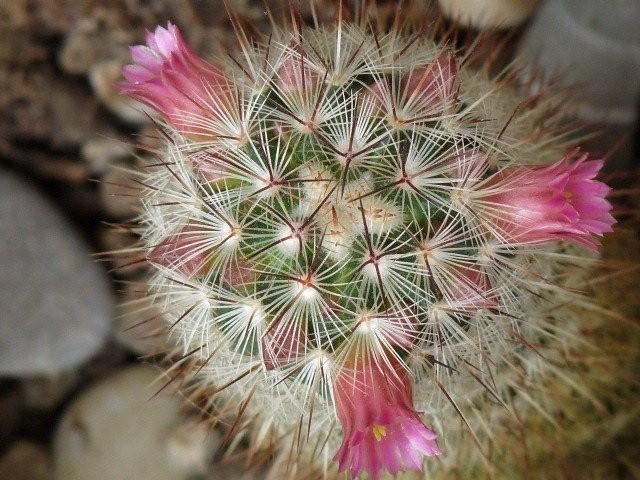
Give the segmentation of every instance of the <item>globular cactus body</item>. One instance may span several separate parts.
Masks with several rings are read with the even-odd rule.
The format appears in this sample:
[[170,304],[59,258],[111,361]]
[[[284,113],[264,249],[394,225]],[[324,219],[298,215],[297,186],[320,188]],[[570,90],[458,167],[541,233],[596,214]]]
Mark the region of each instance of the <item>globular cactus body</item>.
[[[146,189],[140,222],[148,260],[157,267],[151,294],[169,318],[170,332],[197,366],[196,385],[209,385],[220,395],[236,399],[242,414],[266,425],[257,436],[288,437],[301,457],[307,454],[330,473],[333,458],[340,469],[377,478],[383,473],[423,468],[424,457],[445,453],[433,430],[445,433],[447,422],[456,423],[457,403],[474,389],[499,397],[505,384],[492,376],[519,362],[527,345],[545,334],[529,313],[558,293],[557,277],[587,253],[569,244],[578,243],[595,250],[597,237],[612,227],[606,186],[593,179],[603,164],[570,151],[549,166],[530,159],[552,157],[553,135],[527,143],[515,128],[508,128],[511,112],[502,109],[496,83],[474,98],[478,83],[450,48],[396,31],[379,35],[364,27],[342,23],[331,27],[278,29],[262,42],[249,43],[241,34],[242,60],[208,64],[191,51],[173,24],[149,34],[146,46],[132,47],[133,64],[125,68],[122,89],[156,109],[164,119],[165,151],[140,174]],[[500,118],[483,120],[480,109],[493,110]],[[455,407],[456,413],[440,407],[436,397]]]

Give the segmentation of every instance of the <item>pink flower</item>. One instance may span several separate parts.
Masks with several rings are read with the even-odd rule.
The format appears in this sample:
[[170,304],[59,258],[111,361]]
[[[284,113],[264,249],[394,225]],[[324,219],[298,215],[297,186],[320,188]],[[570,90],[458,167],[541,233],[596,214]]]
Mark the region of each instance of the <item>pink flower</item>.
[[440,455],[440,450],[435,440],[436,434],[422,423],[419,413],[413,408],[411,383],[406,372],[392,359],[392,364],[356,363],[349,368],[345,366],[338,376],[334,385],[334,395],[338,417],[342,425],[343,439],[341,446],[335,457],[339,464],[340,471],[349,470],[354,478],[366,471],[372,479],[377,480],[385,470],[394,475],[403,470],[422,470],[424,456]]
[[138,45],[130,48],[132,58],[135,63],[124,67],[123,74],[126,80],[119,85],[122,92],[136,98],[154,108],[175,128],[183,134],[198,138],[226,134],[222,122],[228,118],[234,102],[231,83],[220,69],[204,61],[189,48],[176,26],[168,22],[167,29],[158,26],[153,33],[148,32],[146,38],[147,45]]
[[572,154],[568,154],[553,165],[546,167],[515,167],[504,170],[489,182],[490,187],[483,199],[486,203],[483,209],[493,211],[490,221],[504,233],[510,241],[534,243],[558,239],[575,241],[594,250],[598,247],[594,237],[611,231],[615,221],[610,213],[612,206],[605,198],[610,189],[607,185],[594,179],[604,164],[602,160],[587,160],[586,154],[573,163],[567,163]]

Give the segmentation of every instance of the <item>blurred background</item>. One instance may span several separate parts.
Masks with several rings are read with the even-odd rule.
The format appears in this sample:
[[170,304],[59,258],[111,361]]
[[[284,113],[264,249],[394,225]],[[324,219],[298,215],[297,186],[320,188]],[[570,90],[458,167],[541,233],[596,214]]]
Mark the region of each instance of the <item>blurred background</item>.
[[[121,303],[143,297],[139,284],[147,266],[134,255],[113,260],[99,253],[126,249],[133,239],[126,223],[135,215],[137,186],[125,174],[136,165],[134,144],[154,142],[153,126],[139,104],[119,95],[115,85],[128,58],[128,46],[143,42],[145,30],[170,20],[180,26],[193,48],[205,55],[234,48],[235,40],[222,0],[0,0],[0,480],[63,480],[92,479],[157,480],[257,478],[261,472],[232,461],[219,461],[221,434],[199,420],[198,412],[183,405],[178,395],[168,395],[158,367],[151,366],[163,333],[162,317],[152,314],[141,318]],[[457,20],[462,37],[482,32],[504,46],[501,63],[520,55],[531,69],[576,85],[582,100],[576,119],[597,129],[601,135],[585,140],[586,148],[608,159],[609,178],[626,192],[635,195],[640,136],[638,121],[640,102],[640,0],[439,0],[406,0],[402,14],[428,17],[440,11],[450,20]],[[226,7],[259,32],[270,28],[261,0],[227,0]],[[627,458],[639,457],[636,407],[608,444],[613,449],[625,448]],[[613,470],[619,478],[640,478],[640,470],[623,460]],[[316,10],[329,18],[336,13],[335,1],[317,0]],[[638,308],[623,304],[638,301],[625,296],[615,302],[637,321]],[[268,1],[276,19],[287,12],[287,1]],[[579,465],[567,464],[560,478],[582,478]],[[631,261],[637,261],[637,242],[619,250]],[[396,1],[380,1],[380,10],[393,17]],[[309,3],[300,2],[301,16],[310,21]],[[640,381],[637,374],[631,381],[631,395],[637,394]],[[640,278],[628,276],[629,285],[637,287]],[[637,230],[626,229],[627,238],[637,238]]]

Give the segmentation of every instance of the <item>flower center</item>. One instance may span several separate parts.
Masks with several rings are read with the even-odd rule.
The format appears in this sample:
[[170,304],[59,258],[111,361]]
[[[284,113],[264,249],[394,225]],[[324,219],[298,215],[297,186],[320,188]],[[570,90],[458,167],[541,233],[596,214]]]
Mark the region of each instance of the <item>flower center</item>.
[[382,438],[386,436],[386,427],[382,425],[376,424],[372,427],[372,432],[377,442],[381,441]]

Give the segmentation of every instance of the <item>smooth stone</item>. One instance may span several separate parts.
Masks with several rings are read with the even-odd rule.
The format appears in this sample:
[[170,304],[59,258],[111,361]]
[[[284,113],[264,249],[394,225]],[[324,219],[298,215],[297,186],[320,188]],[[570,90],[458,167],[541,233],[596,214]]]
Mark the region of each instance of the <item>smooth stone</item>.
[[0,303],[3,307],[0,317],[0,375],[19,376],[52,375],[68,370],[84,362],[99,350],[110,333],[113,301],[106,275],[90,256],[86,246],[66,220],[44,196],[9,172],[0,170],[0,250],[3,260],[0,264]]
[[507,28],[521,24],[533,13],[540,0],[439,0],[440,7],[446,16],[459,22],[464,25],[471,26],[482,29]]
[[151,367],[138,365],[123,370],[92,386],[75,401],[64,414],[57,429],[53,443],[55,480],[185,480],[203,471],[215,451],[216,434],[209,435],[198,426],[192,426],[184,415],[180,413],[182,402],[179,396],[165,390],[157,395],[153,396],[166,382],[160,371]]
[[520,52],[524,59],[542,69],[549,76],[560,73],[563,85],[581,85],[580,94],[586,100],[580,104],[578,112],[581,119],[589,122],[596,121],[628,128],[636,121],[636,110],[640,94],[637,80],[640,76],[640,30],[636,27],[640,21],[640,2],[623,0],[554,0],[545,2],[532,22],[520,46]]

